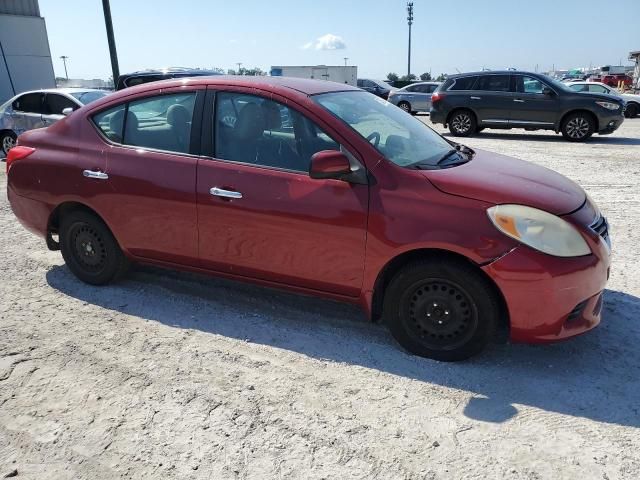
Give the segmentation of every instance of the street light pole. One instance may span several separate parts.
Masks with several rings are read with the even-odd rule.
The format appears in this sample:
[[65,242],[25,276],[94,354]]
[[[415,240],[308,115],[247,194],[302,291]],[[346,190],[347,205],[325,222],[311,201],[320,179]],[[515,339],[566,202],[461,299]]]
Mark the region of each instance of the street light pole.
[[412,0],[407,3],[407,15],[408,13],[407,20],[409,29],[408,44],[408,59],[407,76],[411,76],[411,40],[412,26],[414,18],[413,13],[413,6],[414,4]]
[[104,16],[110,54],[111,63],[114,88],[117,88],[117,84],[119,76],[119,69],[117,53],[114,34],[109,0],[102,0]]
[[63,61],[65,72],[66,79],[69,80],[67,69],[67,66],[66,61],[69,57],[64,55],[60,57]]
[[238,67],[238,69],[236,73],[237,75],[241,75],[241,70],[242,62],[237,62],[236,64]]
[[348,57],[344,57],[344,64],[346,68],[347,65]]

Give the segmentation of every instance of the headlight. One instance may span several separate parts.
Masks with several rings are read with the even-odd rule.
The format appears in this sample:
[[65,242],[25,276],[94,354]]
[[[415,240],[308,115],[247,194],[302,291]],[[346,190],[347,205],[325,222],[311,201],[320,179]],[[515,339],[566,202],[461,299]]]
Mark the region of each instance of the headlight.
[[560,257],[575,257],[591,254],[591,249],[576,228],[563,219],[547,212],[530,207],[511,204],[513,205],[500,205],[489,208],[487,212],[489,217],[498,230],[510,237],[532,248],[548,254]]
[[596,101],[595,103],[607,109],[612,110],[616,110],[621,107],[620,106],[619,104],[610,102],[602,101]]

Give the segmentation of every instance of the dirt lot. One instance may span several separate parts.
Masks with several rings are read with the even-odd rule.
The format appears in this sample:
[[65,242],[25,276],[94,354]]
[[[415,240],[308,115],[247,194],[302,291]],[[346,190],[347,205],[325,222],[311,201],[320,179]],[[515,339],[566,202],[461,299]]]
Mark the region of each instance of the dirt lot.
[[[383,327],[365,323],[361,312],[351,307],[210,278],[143,268],[115,287],[95,288],[79,283],[64,267],[60,254],[47,251],[43,241],[26,232],[15,220],[3,193],[0,203],[0,478],[17,468],[18,479],[178,478],[183,479],[631,479],[640,479],[640,271],[638,249],[640,238],[640,121],[629,119],[617,133],[582,144],[569,144],[556,135],[489,132],[465,141],[468,145],[520,157],[560,171],[584,186],[611,221],[615,257],[602,326],[593,332],[570,342],[551,346],[496,345],[478,359],[460,364],[445,364],[413,357],[400,350]],[[4,192],[7,180],[1,167],[0,189]]]

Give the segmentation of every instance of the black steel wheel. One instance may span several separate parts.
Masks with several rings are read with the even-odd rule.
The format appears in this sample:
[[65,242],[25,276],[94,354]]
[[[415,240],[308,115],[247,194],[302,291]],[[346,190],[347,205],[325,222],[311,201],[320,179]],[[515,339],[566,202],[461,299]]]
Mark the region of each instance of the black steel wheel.
[[453,112],[448,122],[450,132],[455,136],[463,137],[467,137],[475,133],[477,129],[477,124],[475,116],[471,111],[464,109]]
[[417,355],[444,361],[464,360],[480,352],[492,338],[500,317],[501,308],[499,299],[493,287],[480,271],[472,265],[455,259],[434,260],[413,263],[398,272],[389,285],[385,294],[384,317],[394,338],[407,350]]
[[103,285],[112,281],[124,273],[128,265],[127,260],[114,237],[108,228],[99,218],[86,211],[73,211],[62,216],[60,228],[60,247],[65,262],[74,275],[84,282],[95,285]]

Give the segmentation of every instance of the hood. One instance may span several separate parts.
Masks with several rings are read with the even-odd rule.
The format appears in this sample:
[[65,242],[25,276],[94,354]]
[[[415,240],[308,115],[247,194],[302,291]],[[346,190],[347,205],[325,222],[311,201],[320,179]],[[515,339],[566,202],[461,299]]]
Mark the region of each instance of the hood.
[[519,204],[534,207],[558,215],[567,214],[581,207],[587,197],[584,190],[575,183],[562,175],[546,168],[518,159],[477,149],[474,158],[469,162],[452,168],[440,170],[427,170],[421,171],[434,186],[445,193],[479,200],[494,204]]

